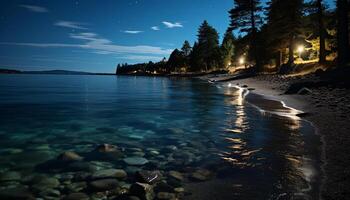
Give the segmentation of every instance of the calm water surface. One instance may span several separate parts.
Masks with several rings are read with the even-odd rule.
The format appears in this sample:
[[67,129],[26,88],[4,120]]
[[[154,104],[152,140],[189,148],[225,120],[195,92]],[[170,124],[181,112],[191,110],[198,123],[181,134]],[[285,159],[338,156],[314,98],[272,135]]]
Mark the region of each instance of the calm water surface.
[[[246,101],[241,90],[222,84],[210,84],[197,80],[139,77],[36,75],[0,75],[0,194],[21,188],[36,197],[58,199],[73,192],[79,191],[97,199],[114,199],[118,193],[95,192],[89,185],[92,180],[91,174],[102,169],[124,169],[127,173],[127,177],[118,181],[118,188],[126,190],[135,182],[134,173],[140,170],[159,170],[162,175],[162,181],[168,183],[167,192],[175,193],[181,199],[317,199],[315,188],[310,190],[310,186],[317,182],[317,152],[318,142],[313,129],[309,124],[294,117],[286,117],[259,111],[256,106]],[[44,177],[55,177],[60,183],[52,186],[52,190],[57,191],[56,195],[43,192],[33,176]],[[85,159],[80,161],[68,162],[59,160],[58,156],[65,151],[74,151]],[[96,146],[105,143],[118,146],[118,154],[96,153]],[[136,166],[125,161],[125,157],[144,162]],[[82,188],[74,190],[68,187],[78,182],[83,184]],[[176,180],[169,171],[179,172],[182,177]],[[156,193],[163,189],[154,183]],[[257,96],[248,96],[253,102],[258,100]],[[178,188],[184,188],[185,192],[181,192]],[[172,189],[177,187],[177,193]]]

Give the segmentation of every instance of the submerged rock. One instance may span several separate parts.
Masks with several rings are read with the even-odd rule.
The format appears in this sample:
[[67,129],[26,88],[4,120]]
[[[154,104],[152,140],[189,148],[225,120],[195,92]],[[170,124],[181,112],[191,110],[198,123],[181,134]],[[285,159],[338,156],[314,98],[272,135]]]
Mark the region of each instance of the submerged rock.
[[100,170],[92,174],[91,178],[94,179],[111,178],[123,179],[127,177],[127,173],[124,170],[120,169],[106,169],[104,170]]
[[3,200],[33,200],[35,199],[33,195],[29,191],[29,190],[23,187],[17,187],[19,188],[4,189],[0,190],[0,199]]
[[142,183],[137,182],[132,185],[131,185],[129,193],[132,195],[139,197],[142,200],[150,200],[154,199],[154,195],[153,188],[151,185],[143,183]]
[[191,174],[191,178],[197,181],[205,181],[209,179],[211,175],[211,172],[208,170],[204,169],[200,169]]
[[136,165],[136,166],[140,165],[144,165],[148,163],[149,162],[146,158],[140,157],[130,157],[123,159],[124,162],[129,165]]
[[72,193],[70,194],[63,199],[64,200],[88,200],[90,199],[89,196],[84,193]]
[[118,181],[115,179],[110,178],[106,179],[101,179],[93,181],[90,182],[89,185],[93,190],[98,191],[103,191],[115,189],[118,185]]
[[17,172],[13,171],[7,171],[9,172],[5,172],[1,174],[0,175],[0,182],[14,181],[18,181],[21,180],[21,174]]
[[49,177],[45,177],[43,178],[33,185],[32,188],[37,191],[44,191],[51,188],[57,188],[60,184],[59,180],[56,178]]
[[162,176],[161,172],[159,171],[150,171],[143,170],[136,172],[135,177],[138,182],[152,184],[161,180]]
[[169,174],[170,177],[180,181],[183,181],[184,179],[184,177],[182,173],[175,171],[170,171]]
[[101,153],[116,152],[118,151],[118,147],[114,145],[108,144],[102,144],[100,145],[94,150],[99,152]]
[[176,197],[174,193],[163,192],[159,192],[158,194],[157,192],[157,199],[161,199],[159,200],[164,199],[175,199]]
[[79,161],[83,160],[83,157],[79,156],[77,153],[68,151],[66,152],[65,152],[59,155],[57,159],[63,161]]

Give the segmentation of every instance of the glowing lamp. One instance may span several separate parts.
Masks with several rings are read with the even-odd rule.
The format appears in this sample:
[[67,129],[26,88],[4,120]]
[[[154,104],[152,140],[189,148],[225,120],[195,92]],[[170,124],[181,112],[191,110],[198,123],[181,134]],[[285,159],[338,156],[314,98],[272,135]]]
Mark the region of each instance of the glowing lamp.
[[299,45],[301,46],[298,46],[297,51],[300,53],[304,52],[304,48],[305,49],[303,45]]
[[239,60],[239,62],[242,66],[245,62],[245,61],[244,57],[241,57]]

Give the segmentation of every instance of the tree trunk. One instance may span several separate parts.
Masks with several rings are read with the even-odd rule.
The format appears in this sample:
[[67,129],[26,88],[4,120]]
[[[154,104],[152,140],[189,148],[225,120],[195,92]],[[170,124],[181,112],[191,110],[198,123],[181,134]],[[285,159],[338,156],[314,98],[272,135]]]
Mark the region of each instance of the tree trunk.
[[279,50],[278,51],[276,54],[276,66],[278,72],[282,64],[282,52],[283,51]]
[[317,0],[318,17],[319,41],[320,48],[319,57],[319,63],[325,63],[326,59],[325,41],[325,31],[324,22],[323,17],[324,19],[323,11],[323,7],[322,0]]
[[294,43],[293,45],[294,41],[294,37],[292,36],[289,41],[289,48],[288,46],[289,52],[289,56],[288,63],[289,65],[293,65],[294,63]]
[[337,43],[338,57],[337,59],[338,63],[338,67],[345,67],[347,63],[349,60],[350,55],[349,48],[349,40],[348,19],[348,4],[347,0],[337,0]]

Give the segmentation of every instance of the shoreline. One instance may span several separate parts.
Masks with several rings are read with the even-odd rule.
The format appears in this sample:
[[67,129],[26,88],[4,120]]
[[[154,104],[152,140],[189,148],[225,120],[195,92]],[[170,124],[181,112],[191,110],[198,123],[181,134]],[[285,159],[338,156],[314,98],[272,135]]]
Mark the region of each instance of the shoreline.
[[[284,94],[291,83],[300,82],[300,80],[309,80],[315,77],[292,78],[274,75],[259,75],[255,77],[238,79],[225,82],[225,83],[239,86],[251,90],[255,93],[260,94],[277,101],[283,102],[287,106],[305,112],[298,116],[309,123],[315,128],[315,134],[319,137],[321,144],[319,151],[321,162],[319,167],[321,176],[319,188],[319,199],[346,199],[350,194],[350,182],[349,177],[350,171],[348,167],[350,163],[350,155],[347,154],[350,143],[350,139],[347,132],[350,128],[349,118],[350,108],[350,94],[348,89],[326,86],[317,88],[313,88],[311,92],[306,94]],[[216,82],[214,78],[204,77],[203,80],[210,80]]]

